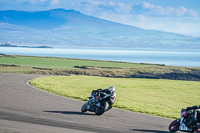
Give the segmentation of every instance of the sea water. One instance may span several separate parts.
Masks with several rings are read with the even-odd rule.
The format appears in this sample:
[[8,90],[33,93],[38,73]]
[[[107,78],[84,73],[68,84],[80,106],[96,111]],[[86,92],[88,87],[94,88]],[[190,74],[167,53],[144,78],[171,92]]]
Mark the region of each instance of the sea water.
[[56,57],[84,59],[100,60],[113,61],[128,62],[139,63],[143,63],[162,64],[166,65],[183,66],[196,67],[200,67],[200,50],[172,50],[150,49],[109,49],[81,48],[30,48],[8,47],[0,47],[0,53],[4,54],[15,55],[24,55],[35,56]]

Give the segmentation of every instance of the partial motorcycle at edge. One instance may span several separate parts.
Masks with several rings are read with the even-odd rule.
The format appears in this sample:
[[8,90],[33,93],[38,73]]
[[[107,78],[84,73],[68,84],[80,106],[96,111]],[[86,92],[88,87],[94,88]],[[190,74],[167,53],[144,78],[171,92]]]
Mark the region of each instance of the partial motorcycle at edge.
[[200,106],[194,106],[192,107],[187,107],[186,109],[182,109],[180,114],[181,118],[174,120],[169,126],[169,131],[172,132],[180,131],[196,133],[200,133],[200,111],[197,109],[200,109]]

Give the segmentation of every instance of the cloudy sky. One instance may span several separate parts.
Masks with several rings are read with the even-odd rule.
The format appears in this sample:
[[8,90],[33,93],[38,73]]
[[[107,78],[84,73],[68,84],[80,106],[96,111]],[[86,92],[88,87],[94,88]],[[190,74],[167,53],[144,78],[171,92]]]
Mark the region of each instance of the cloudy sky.
[[200,0],[0,0],[0,10],[18,10],[33,11],[53,9],[57,8],[72,9],[79,11],[82,13],[111,21],[138,27],[145,29],[150,29],[170,32],[187,34],[192,33],[200,33]]

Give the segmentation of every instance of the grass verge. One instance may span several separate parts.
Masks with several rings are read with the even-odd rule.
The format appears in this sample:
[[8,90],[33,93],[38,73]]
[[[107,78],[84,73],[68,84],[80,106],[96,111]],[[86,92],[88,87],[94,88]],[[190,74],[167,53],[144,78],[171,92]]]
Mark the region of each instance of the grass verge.
[[180,113],[181,108],[185,108],[186,107],[195,105],[199,105],[200,97],[199,98],[200,90],[200,82],[194,81],[165,80],[163,79],[144,79],[122,78],[108,78],[104,77],[84,76],[77,76],[60,76],[42,77],[31,80],[30,83],[31,85],[49,92],[68,97],[74,98],[80,100],[86,100],[92,90],[100,88],[106,88],[110,86],[116,86],[117,97],[116,104],[115,102],[114,107],[132,111],[144,113],[152,115],[170,118],[178,118]]

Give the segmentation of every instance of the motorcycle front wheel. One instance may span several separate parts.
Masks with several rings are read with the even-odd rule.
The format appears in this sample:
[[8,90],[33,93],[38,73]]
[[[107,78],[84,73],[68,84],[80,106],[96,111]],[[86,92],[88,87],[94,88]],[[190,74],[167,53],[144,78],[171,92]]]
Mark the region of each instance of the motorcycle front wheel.
[[171,132],[175,132],[179,130],[180,123],[180,119],[176,119],[178,120],[174,120],[169,126],[169,131]]
[[87,111],[87,102],[82,106],[81,111],[83,113]]
[[96,115],[102,115],[108,108],[108,102],[104,102],[106,103],[102,103],[104,104],[97,110],[95,112]]

